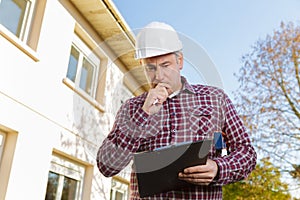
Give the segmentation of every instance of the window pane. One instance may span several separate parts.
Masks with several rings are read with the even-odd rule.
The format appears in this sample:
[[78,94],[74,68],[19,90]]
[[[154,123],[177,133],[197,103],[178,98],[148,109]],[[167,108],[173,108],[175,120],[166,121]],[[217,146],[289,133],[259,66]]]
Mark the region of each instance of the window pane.
[[21,30],[23,21],[27,21],[23,19],[25,15],[26,7],[27,4],[29,7],[30,2],[26,0],[1,0],[0,7],[0,23],[17,36],[20,37]]
[[83,64],[81,72],[80,82],[79,87],[84,90],[89,94],[91,95],[92,82],[93,80],[94,68],[92,64],[86,59],[84,57]]
[[77,182],[75,179],[67,178],[69,177],[64,177],[64,181],[63,188],[62,196],[61,200],[74,200],[76,196]]
[[129,187],[128,183],[123,182],[118,180],[114,178],[112,179],[111,198],[109,199],[114,200],[127,200],[128,198],[128,191]]
[[4,141],[3,138],[4,140],[4,137],[0,131],[0,146],[1,148],[4,144],[3,145]]
[[67,75],[67,79],[68,78],[74,82],[75,82],[76,75],[77,69],[79,58],[79,53],[72,45],[71,52],[69,60]]
[[54,200],[56,196],[59,180],[59,175],[55,173],[51,172],[50,171],[48,175],[48,179],[47,190],[45,200]]
[[3,134],[0,130],[0,162],[1,164],[3,150],[4,148],[5,140],[5,136],[6,136],[4,132]]
[[118,191],[116,191],[116,193],[115,200],[123,200],[123,193],[122,193]]

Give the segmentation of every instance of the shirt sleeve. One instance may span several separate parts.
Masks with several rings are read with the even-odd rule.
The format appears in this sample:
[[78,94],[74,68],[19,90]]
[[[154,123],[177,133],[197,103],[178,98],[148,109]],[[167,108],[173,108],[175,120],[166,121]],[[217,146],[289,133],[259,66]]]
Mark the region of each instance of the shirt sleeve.
[[98,151],[97,156],[97,165],[101,173],[106,177],[110,177],[118,173],[128,165],[132,158],[132,153],[138,151],[140,144],[141,140],[148,136],[149,132],[145,131],[150,117],[147,113],[142,110],[141,106],[139,107],[135,104],[128,102],[124,103],[118,112],[112,129],[108,136],[104,140]]
[[222,107],[225,112],[224,114],[225,118],[225,122],[222,130],[225,134],[225,139],[228,152],[229,150],[229,155],[221,157],[214,158],[214,161],[217,163],[219,170],[218,176],[216,180],[216,185],[222,185],[235,182],[246,178],[255,167],[256,163],[257,156],[255,151],[252,145],[248,134],[244,125],[228,96],[224,94],[225,96]]

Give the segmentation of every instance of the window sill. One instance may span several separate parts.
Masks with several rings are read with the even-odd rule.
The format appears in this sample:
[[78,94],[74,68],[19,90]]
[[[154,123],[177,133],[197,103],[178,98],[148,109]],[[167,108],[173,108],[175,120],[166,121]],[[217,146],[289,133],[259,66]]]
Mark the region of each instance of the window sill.
[[0,35],[4,37],[6,39],[16,47],[19,49],[32,59],[37,62],[38,61],[39,61],[37,54],[34,50],[29,47],[26,43],[22,41],[12,33],[8,30],[2,25],[0,23]]
[[84,92],[80,90],[75,87],[74,83],[67,78],[63,78],[63,81],[62,82],[71,89],[85,100],[88,102],[98,110],[101,112],[105,112],[105,110],[103,106],[98,102],[90,96],[88,95]]

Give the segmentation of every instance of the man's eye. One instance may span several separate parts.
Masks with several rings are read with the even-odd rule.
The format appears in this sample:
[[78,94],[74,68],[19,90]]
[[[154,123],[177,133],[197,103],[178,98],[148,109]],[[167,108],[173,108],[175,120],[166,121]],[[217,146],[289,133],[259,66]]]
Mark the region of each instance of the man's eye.
[[146,69],[149,71],[155,71],[156,69],[156,67],[154,66],[146,66]]

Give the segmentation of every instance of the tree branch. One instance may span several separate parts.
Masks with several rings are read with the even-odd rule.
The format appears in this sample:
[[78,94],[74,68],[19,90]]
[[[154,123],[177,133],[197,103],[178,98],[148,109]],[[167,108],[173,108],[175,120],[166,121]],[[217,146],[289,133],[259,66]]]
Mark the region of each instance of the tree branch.
[[295,76],[298,84],[299,92],[300,90],[300,79],[299,72],[300,74],[299,69],[299,64],[298,59],[299,59],[297,55],[296,56],[297,49],[293,48],[292,49],[292,57],[294,65],[295,71]]

